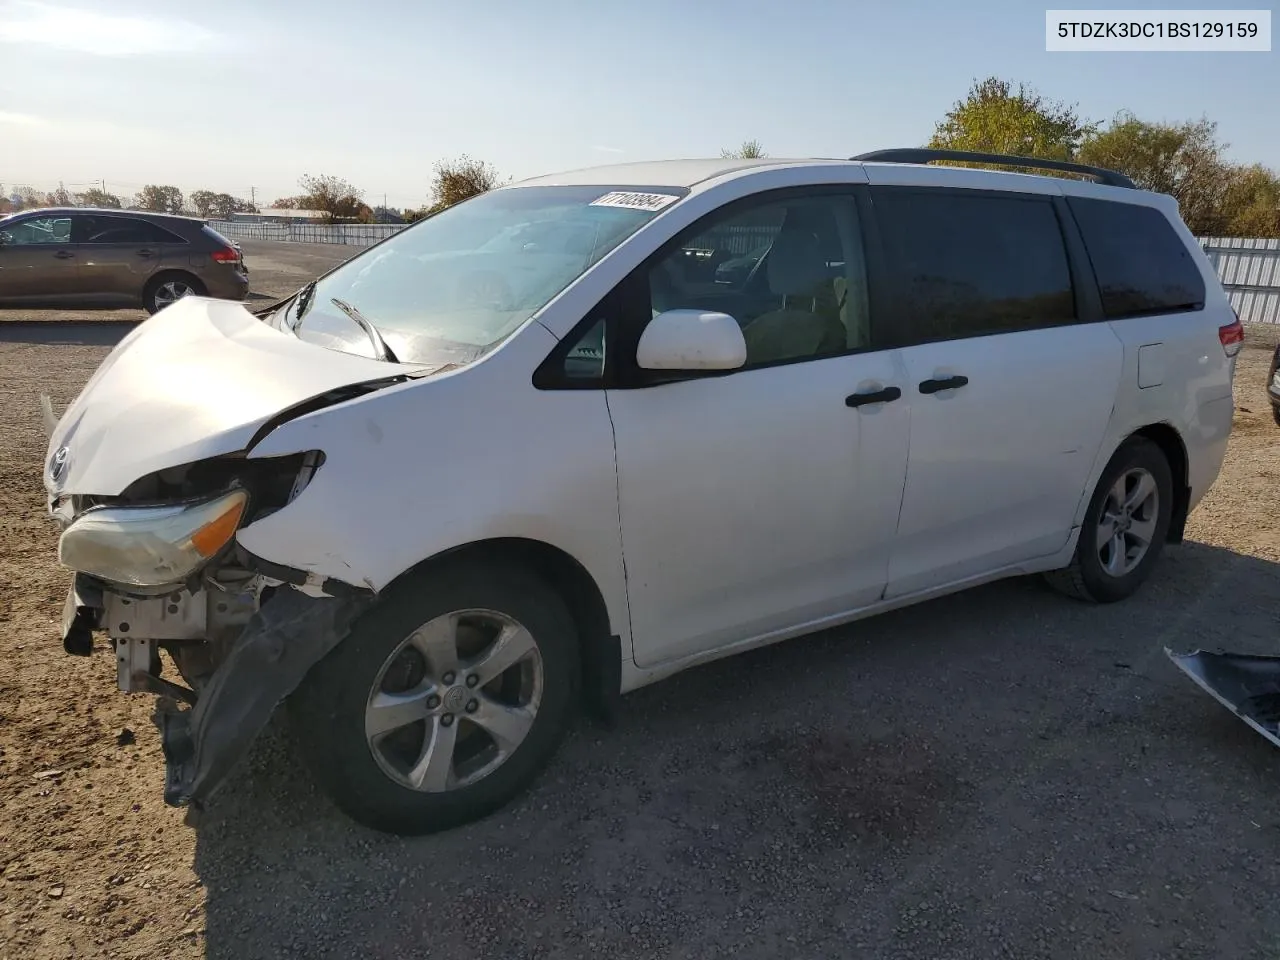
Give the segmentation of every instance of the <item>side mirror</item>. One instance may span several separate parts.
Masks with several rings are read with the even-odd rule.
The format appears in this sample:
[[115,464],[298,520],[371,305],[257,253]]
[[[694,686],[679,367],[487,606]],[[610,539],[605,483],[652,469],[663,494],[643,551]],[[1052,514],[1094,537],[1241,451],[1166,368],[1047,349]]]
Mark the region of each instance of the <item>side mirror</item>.
[[640,368],[647,370],[690,371],[718,371],[738,369],[745,364],[747,357],[745,338],[737,321],[727,314],[689,309],[676,309],[666,311],[653,318],[642,333],[637,349],[637,362]]

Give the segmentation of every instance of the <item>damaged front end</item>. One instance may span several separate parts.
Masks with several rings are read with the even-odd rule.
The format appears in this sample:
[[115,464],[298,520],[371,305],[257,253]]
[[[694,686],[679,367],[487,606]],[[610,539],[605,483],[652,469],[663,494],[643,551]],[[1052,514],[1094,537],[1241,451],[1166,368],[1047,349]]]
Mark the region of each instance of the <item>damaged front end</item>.
[[1220,652],[1214,653],[1199,650],[1185,654],[1175,654],[1166,647],[1165,653],[1180,670],[1252,728],[1274,744],[1280,747],[1280,657]]
[[[284,507],[301,492],[324,461],[319,451],[274,458],[220,457],[148,475],[115,497],[56,497],[50,508],[63,530],[58,551],[62,562],[77,572],[64,609],[63,642],[68,654],[90,654],[94,631],[106,632],[116,654],[118,688],[127,693],[153,693],[160,697],[154,719],[160,729],[167,768],[164,800],[171,805],[199,807],[217,788],[267,722],[276,706],[298,686],[308,670],[344,637],[354,619],[374,597],[371,590],[263,562],[236,543],[235,532]],[[186,685],[164,677],[164,653]]]

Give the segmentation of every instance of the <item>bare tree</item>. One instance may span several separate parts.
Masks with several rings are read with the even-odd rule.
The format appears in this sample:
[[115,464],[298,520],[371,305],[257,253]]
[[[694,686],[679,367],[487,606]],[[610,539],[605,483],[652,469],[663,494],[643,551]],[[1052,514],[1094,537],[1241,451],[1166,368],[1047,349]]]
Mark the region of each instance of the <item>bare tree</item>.
[[326,215],[325,219],[331,221],[339,219],[354,219],[359,217],[363,210],[369,209],[362,203],[363,191],[341,178],[329,175],[303,175],[298,182],[304,193],[300,200],[303,208],[321,211]]
[[432,184],[432,211],[438,211],[495,188],[503,182],[495,168],[485,162],[473,159],[465,154],[456,159],[440,161],[436,164]]
[[97,208],[109,208],[118,209],[122,207],[121,199],[117,196],[95,187],[82,192],[75,195],[74,199],[77,206]]
[[48,206],[55,207],[66,207],[74,205],[71,195],[66,189],[64,185],[60,182],[57,188],[46,195],[45,201]]
[[735,150],[722,150],[721,157],[729,159],[747,159],[766,158],[767,154],[763,149],[762,144],[757,140],[746,140]]

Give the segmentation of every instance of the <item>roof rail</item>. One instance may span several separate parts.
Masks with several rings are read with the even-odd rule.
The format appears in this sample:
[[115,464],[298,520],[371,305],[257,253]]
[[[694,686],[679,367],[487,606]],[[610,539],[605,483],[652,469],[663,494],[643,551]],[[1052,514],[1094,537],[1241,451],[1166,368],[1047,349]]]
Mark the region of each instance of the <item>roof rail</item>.
[[1105,185],[1134,189],[1138,188],[1130,178],[1116,171],[1071,162],[978,152],[922,148],[900,148],[874,151],[849,158],[854,161],[914,164],[924,164],[944,160],[988,163],[1044,169],[1084,174]]

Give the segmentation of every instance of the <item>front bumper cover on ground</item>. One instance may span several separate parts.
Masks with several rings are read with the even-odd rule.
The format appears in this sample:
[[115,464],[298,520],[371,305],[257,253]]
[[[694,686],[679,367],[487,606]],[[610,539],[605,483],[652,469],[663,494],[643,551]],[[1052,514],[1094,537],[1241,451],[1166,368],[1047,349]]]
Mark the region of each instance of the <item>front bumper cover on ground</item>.
[[1280,747],[1280,657],[1270,656],[1196,651],[1186,654],[1175,654],[1166,647],[1165,652],[1172,662],[1202,688],[1255,730],[1276,745]]
[[254,614],[224,661],[201,692],[194,707],[189,708],[168,697],[158,701],[154,719],[160,729],[166,764],[165,802],[170,805],[200,807],[228,775],[269,720],[276,706],[298,686],[312,665],[321,659],[346,635],[353,621],[372,600],[372,596],[313,597],[291,588],[281,588]]

